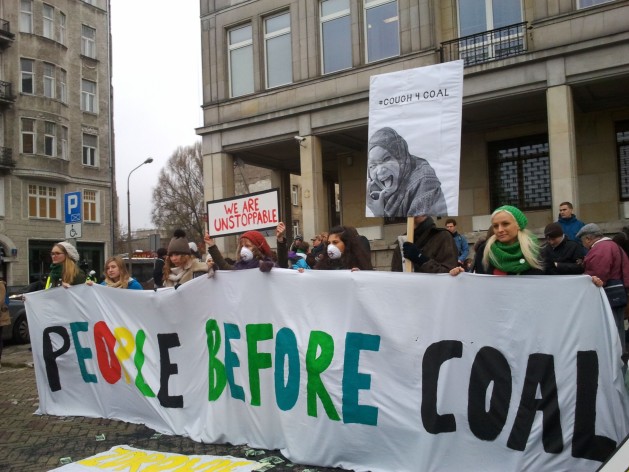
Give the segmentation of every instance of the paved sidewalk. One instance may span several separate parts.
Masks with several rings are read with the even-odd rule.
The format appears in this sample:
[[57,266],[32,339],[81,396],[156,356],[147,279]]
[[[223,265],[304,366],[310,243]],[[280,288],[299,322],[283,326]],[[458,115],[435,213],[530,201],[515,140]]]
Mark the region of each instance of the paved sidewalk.
[[[3,350],[0,374],[0,472],[34,472],[47,471],[58,467],[68,460],[76,461],[107,450],[116,445],[130,445],[137,448],[172,453],[243,457],[264,462],[269,461],[269,472],[341,471],[343,469],[334,469],[292,464],[277,451],[254,450],[247,446],[220,445],[199,443],[184,437],[162,435],[145,426],[118,421],[98,418],[43,416],[33,414],[38,407],[38,400],[32,356],[28,345],[9,345]],[[281,460],[277,465],[270,465]]]

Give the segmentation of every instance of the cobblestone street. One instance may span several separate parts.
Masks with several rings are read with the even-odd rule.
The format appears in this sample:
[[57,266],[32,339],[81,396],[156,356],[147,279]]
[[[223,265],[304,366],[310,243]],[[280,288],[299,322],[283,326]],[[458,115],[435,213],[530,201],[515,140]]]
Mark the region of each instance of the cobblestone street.
[[0,471],[29,472],[49,471],[69,461],[76,461],[107,450],[116,445],[129,445],[141,449],[173,453],[242,457],[269,463],[266,469],[275,472],[339,471],[343,470],[292,464],[277,451],[254,450],[247,446],[204,444],[179,436],[162,435],[147,427],[114,420],[80,417],[64,417],[32,415],[39,404],[31,353],[26,345],[10,345],[5,347],[2,357],[2,367],[0,371],[0,414],[2,426],[0,430]]

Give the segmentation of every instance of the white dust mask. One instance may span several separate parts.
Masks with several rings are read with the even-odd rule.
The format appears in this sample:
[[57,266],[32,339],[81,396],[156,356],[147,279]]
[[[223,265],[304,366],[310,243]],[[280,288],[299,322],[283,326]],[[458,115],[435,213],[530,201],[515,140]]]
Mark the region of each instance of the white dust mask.
[[342,254],[339,248],[333,244],[329,244],[327,248],[328,257],[333,260],[341,258]]
[[249,249],[246,247],[242,247],[240,253],[240,257],[243,261],[247,262],[253,259],[253,252]]

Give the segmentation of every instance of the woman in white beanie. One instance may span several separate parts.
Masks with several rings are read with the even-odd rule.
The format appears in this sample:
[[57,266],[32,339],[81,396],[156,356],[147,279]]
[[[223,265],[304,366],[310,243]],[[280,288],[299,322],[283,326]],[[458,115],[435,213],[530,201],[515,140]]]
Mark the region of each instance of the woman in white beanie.
[[64,241],[55,244],[52,248],[51,253],[52,263],[50,267],[50,273],[46,282],[45,289],[61,286],[67,288],[71,286],[80,284],[86,282],[86,274],[78,267],[79,255],[75,247],[69,243]]

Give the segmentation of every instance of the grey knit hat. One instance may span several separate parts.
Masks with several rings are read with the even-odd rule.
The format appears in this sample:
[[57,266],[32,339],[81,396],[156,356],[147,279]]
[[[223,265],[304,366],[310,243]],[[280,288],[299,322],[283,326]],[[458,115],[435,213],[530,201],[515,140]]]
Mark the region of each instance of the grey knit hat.
[[580,238],[584,236],[594,235],[597,236],[603,236],[603,234],[600,228],[597,224],[593,223],[589,223],[584,226],[580,229],[576,235],[576,238]]
[[175,254],[189,254],[191,253],[188,240],[186,237],[186,232],[180,229],[176,229],[172,238],[168,246],[168,255]]
[[55,244],[63,247],[69,258],[73,260],[74,262],[78,262],[79,260],[79,254],[77,250],[71,243],[65,241],[62,241]]

